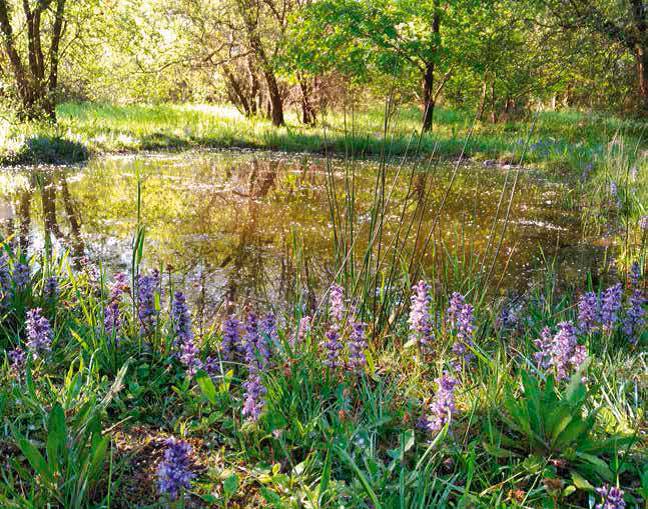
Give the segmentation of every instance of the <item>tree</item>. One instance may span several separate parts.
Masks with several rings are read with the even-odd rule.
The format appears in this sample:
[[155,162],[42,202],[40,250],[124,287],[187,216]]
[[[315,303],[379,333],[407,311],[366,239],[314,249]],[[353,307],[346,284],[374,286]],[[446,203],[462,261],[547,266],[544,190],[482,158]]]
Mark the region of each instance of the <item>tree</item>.
[[609,41],[620,45],[631,54],[635,61],[636,77],[636,91],[640,106],[644,113],[648,113],[648,6],[641,0],[623,0],[612,2],[605,0],[540,0],[549,9],[562,28],[573,31],[584,29],[606,37]]
[[0,35],[2,39],[2,47],[9,64],[3,72],[12,79],[20,106],[19,111],[20,116],[30,120],[45,116],[55,121],[55,95],[58,85],[58,79],[61,42],[64,29],[66,0],[37,0],[33,2],[22,0],[22,13],[25,25],[23,30],[14,30],[18,23],[18,17],[15,6],[8,0],[0,0]]

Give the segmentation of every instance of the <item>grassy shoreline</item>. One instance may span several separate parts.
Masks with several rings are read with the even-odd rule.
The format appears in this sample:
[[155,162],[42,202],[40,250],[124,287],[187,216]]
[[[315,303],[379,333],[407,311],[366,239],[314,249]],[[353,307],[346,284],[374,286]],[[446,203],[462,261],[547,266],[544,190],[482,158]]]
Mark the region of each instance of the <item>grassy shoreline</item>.
[[433,153],[442,158],[456,158],[465,148],[467,157],[478,160],[494,159],[504,162],[520,161],[528,137],[531,143],[525,155],[525,160],[554,171],[582,171],[591,160],[604,152],[607,144],[621,133],[629,142],[642,146],[643,124],[610,116],[572,112],[544,112],[539,114],[532,129],[530,120],[497,124],[475,122],[469,113],[438,109],[434,131],[421,137],[418,133],[420,112],[415,108],[405,107],[393,114],[386,137],[383,132],[383,110],[376,108],[351,115],[340,112],[330,113],[316,127],[305,127],[289,115],[286,127],[276,128],[263,118],[247,119],[230,106],[187,105],[121,106],[86,103],[66,103],[58,107],[59,125],[0,125],[0,165],[79,162],[94,154],[205,148],[236,148],[274,150],[330,155],[347,155],[359,158],[378,156],[428,156]]

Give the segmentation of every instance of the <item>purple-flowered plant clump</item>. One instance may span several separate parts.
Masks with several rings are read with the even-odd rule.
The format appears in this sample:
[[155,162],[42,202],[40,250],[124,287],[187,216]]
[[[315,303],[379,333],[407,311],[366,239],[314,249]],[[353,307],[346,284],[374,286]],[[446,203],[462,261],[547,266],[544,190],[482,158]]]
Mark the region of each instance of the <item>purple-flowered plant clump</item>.
[[31,280],[30,268],[28,264],[22,263],[15,263],[13,270],[13,280],[15,287],[19,290],[23,290],[27,288],[30,284]]
[[367,342],[365,337],[367,324],[354,318],[350,321],[349,348],[349,359],[348,366],[349,370],[355,373],[361,373],[367,361],[364,351],[367,349]]
[[453,292],[447,312],[447,318],[450,328],[455,331],[457,340],[452,347],[452,351],[458,358],[454,366],[458,368],[462,360],[469,362],[475,357],[467,348],[473,345],[472,338],[475,330],[474,323],[474,313],[473,306],[466,303],[464,296],[457,292]]
[[128,289],[127,277],[124,273],[120,272],[114,275],[114,281],[110,288],[109,296],[109,300],[104,310],[104,329],[106,333],[115,337],[116,344],[120,341],[116,336],[122,323],[120,304],[121,295],[129,290]]
[[26,364],[27,356],[26,352],[18,346],[16,348],[8,352],[8,357],[10,364],[10,368],[14,373],[19,374],[23,371]]
[[277,329],[277,321],[275,315],[272,313],[267,313],[259,323],[259,328],[260,332],[264,337],[264,339],[269,348],[273,349],[277,352],[280,348],[279,336]]
[[329,311],[330,325],[325,335],[326,339],[324,346],[326,353],[325,365],[333,369],[341,366],[342,362],[340,358],[343,347],[341,340],[341,334],[345,309],[342,287],[336,284],[332,284],[330,290],[330,307]]
[[643,232],[648,231],[648,215],[645,215],[640,218],[638,222],[639,227]]
[[156,326],[158,313],[155,307],[155,294],[156,288],[159,282],[159,273],[155,271],[150,275],[138,275],[136,279],[137,293],[137,302],[138,316],[140,323],[140,331],[142,335],[147,335],[153,332]]
[[41,308],[35,308],[27,312],[26,326],[27,336],[27,346],[29,350],[35,358],[40,357],[51,350],[51,344],[53,337],[53,332],[49,320],[43,316]]
[[421,280],[412,287],[412,291],[410,312],[408,321],[410,333],[410,339],[416,341],[419,346],[423,349],[427,349],[434,338],[434,334],[432,324],[430,317],[430,306],[431,302],[430,287],[425,281]]
[[181,345],[189,339],[193,339],[193,334],[191,328],[191,316],[186,302],[186,298],[182,292],[176,291],[174,294],[171,309],[171,314],[174,338],[174,344]]
[[58,281],[55,276],[51,276],[46,279],[44,285],[44,294],[46,298],[50,299],[54,299],[58,296],[59,290]]
[[644,307],[647,301],[640,284],[641,272],[639,265],[636,261],[632,266],[630,276],[632,291],[629,301],[629,305],[623,323],[623,332],[628,336],[628,341],[632,344],[636,344],[645,325],[645,311]]
[[606,289],[603,293],[601,300],[601,320],[604,330],[608,331],[608,332],[613,330],[618,320],[618,313],[622,306],[622,298],[623,292],[622,285],[618,283]]
[[515,331],[520,325],[521,316],[523,307],[523,303],[517,302],[514,300],[507,300],[502,306],[500,311],[495,321],[495,328],[499,331]]
[[189,444],[181,440],[171,438],[166,441],[167,448],[164,454],[164,457],[157,470],[158,485],[161,493],[168,496],[172,500],[177,500],[183,490],[188,490],[191,486],[191,482],[195,475],[192,471],[192,462],[191,457],[192,449]]
[[571,322],[562,322],[558,324],[558,331],[552,336],[550,330],[546,328],[542,330],[541,338],[534,342],[539,351],[533,355],[539,368],[547,370],[551,369],[555,371],[557,379],[562,380],[569,378],[570,374],[577,370],[586,358],[586,350],[584,346],[578,344],[578,341],[575,328]]
[[251,372],[263,370],[269,365],[271,354],[264,336],[260,333],[258,319],[255,313],[250,312],[248,315],[245,327],[244,343],[245,349],[245,358],[248,368]]
[[0,256],[0,307],[5,309],[11,296],[11,292],[12,280],[9,267],[8,259],[5,253]]
[[251,371],[249,377],[243,385],[245,391],[244,396],[244,402],[242,412],[243,416],[253,421],[258,420],[263,410],[265,404],[264,397],[267,391],[263,384],[259,373]]
[[600,321],[600,309],[598,297],[594,292],[586,292],[579,298],[578,305],[578,324],[581,332],[587,334],[594,331]]
[[222,356],[225,361],[233,361],[238,353],[242,352],[241,335],[241,322],[234,314],[230,314],[225,320],[222,325],[222,341],[221,346]]
[[625,509],[626,504],[623,498],[624,492],[618,488],[614,486],[611,487],[607,484],[596,489],[597,494],[602,497],[602,503],[595,505],[596,509]]
[[455,391],[458,381],[450,376],[446,371],[441,376],[435,380],[438,389],[429,407],[428,413],[421,418],[419,422],[419,426],[428,431],[435,432],[441,430],[446,424],[450,422],[456,411],[455,400]]
[[194,376],[198,370],[202,369],[203,365],[200,359],[200,350],[196,347],[193,336],[185,338],[185,339],[180,346],[180,360],[185,367],[189,376]]

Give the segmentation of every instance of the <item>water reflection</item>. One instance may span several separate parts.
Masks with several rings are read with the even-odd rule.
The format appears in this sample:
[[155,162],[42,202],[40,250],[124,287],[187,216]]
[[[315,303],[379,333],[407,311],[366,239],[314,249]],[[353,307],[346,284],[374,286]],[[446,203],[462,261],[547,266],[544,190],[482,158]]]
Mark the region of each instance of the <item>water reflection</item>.
[[[207,307],[223,301],[252,301],[291,302],[296,292],[312,302],[317,291],[331,280],[336,263],[333,238],[352,245],[361,254],[369,237],[377,164],[356,163],[352,187],[356,202],[352,222],[345,208],[351,187],[345,176],[351,170],[342,162],[332,162],[332,177],[328,180],[325,160],[284,157],[274,154],[189,153],[178,155],[95,159],[83,168],[35,168],[1,174],[0,211],[4,235],[14,235],[22,247],[32,249],[43,247],[46,237],[77,259],[85,255],[102,262],[111,272],[130,268],[131,240],[137,221],[137,180],[142,180],[141,217],[147,228],[146,264],[176,273],[194,288],[195,305]],[[507,286],[522,285],[539,265],[539,248],[548,256],[556,255],[565,273],[585,270],[596,265],[597,251],[582,240],[577,213],[563,208],[563,189],[526,172],[522,173],[510,223],[496,267],[497,278]],[[461,169],[439,217],[436,232],[422,257],[424,269],[434,267],[447,250],[461,255],[466,265],[476,260],[491,263],[483,254],[498,239],[489,239],[505,178],[505,171],[472,165]],[[386,173],[389,204],[384,220],[385,259],[407,259],[417,244],[420,250],[435,218],[450,177],[451,167],[442,167],[430,173],[411,173],[393,168]],[[337,213],[347,225],[345,236],[332,227],[330,189],[337,191]],[[411,220],[412,227],[404,232],[398,225]],[[397,254],[388,251],[396,245]]]

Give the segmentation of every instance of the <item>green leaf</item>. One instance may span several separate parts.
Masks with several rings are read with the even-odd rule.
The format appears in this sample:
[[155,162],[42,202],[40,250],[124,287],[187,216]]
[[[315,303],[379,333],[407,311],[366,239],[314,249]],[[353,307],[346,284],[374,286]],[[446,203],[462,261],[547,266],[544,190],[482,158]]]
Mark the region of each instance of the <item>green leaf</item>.
[[595,487],[590,484],[588,480],[583,477],[576,471],[572,471],[571,474],[572,481],[575,487],[582,490],[589,491],[594,491]]
[[217,402],[217,392],[213,383],[210,376],[206,373],[200,369],[195,376],[195,380],[203,395],[211,404],[215,405]]
[[59,454],[67,452],[66,446],[67,434],[64,411],[59,403],[56,403],[50,413],[48,423],[48,434],[46,448],[48,461],[51,466],[53,471],[58,471],[59,467]]
[[374,509],[383,509],[379,501],[377,496],[371,487],[367,479],[348,453],[342,449],[336,446],[333,447],[337,453],[351,468],[362,485],[367,495],[371,499]]
[[53,476],[45,460],[41,454],[33,444],[23,437],[19,437],[18,444],[21,451],[37,474],[41,476],[45,481],[54,486],[55,482]]
[[237,474],[233,474],[226,478],[223,482],[223,491],[226,498],[229,499],[237,491],[239,484],[239,480]]

